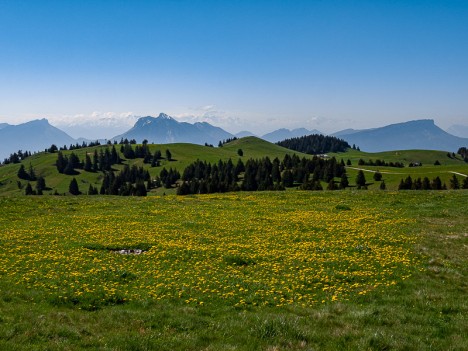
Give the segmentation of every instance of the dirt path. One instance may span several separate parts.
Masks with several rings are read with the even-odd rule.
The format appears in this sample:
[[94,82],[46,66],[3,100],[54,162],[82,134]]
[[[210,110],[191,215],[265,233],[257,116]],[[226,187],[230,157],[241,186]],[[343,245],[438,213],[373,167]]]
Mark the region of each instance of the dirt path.
[[[346,168],[357,170],[361,170],[365,172],[376,173],[377,171],[375,170],[370,170],[361,168],[353,167],[346,166]],[[389,174],[402,175],[406,175],[409,173],[393,172],[383,171],[379,171],[382,174]],[[458,175],[464,177],[468,177],[468,175],[461,173],[453,171],[445,171],[445,173],[449,173]],[[441,172],[427,172],[428,174],[439,173]]]
[[448,171],[448,173],[450,173],[458,175],[465,177],[468,177],[468,175],[452,171]]

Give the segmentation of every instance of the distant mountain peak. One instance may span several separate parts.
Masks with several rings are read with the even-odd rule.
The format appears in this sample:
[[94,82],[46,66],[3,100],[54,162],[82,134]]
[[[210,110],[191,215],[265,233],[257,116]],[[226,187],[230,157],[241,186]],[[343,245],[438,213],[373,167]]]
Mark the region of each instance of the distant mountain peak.
[[31,122],[26,122],[26,124],[28,123],[32,124],[49,125],[49,123],[48,119],[44,118],[40,119],[38,119],[30,121]]
[[[422,119],[388,125],[383,127],[357,131],[339,136],[350,144],[354,144],[362,150],[370,152],[376,152],[393,150],[416,149],[455,151],[462,145],[466,145],[468,140],[454,136],[444,131],[438,127],[432,119]],[[334,134],[336,137],[339,133]]]
[[165,113],[160,113],[156,118],[151,116],[141,117],[130,130],[111,139],[114,140],[120,140],[121,138],[134,139],[140,142],[145,139],[151,142],[166,144],[164,143],[186,142],[199,144],[203,144],[207,143],[214,144],[224,139],[231,138],[233,135],[218,127],[215,127],[206,122],[199,122],[192,124],[185,122],[179,122]]
[[157,118],[161,119],[174,120],[173,118],[166,114],[161,112]]

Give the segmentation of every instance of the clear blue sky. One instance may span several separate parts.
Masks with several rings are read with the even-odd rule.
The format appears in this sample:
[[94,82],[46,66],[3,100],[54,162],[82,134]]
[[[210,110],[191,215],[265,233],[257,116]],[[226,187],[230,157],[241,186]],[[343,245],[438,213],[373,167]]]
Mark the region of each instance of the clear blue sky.
[[331,0],[287,1],[98,1],[42,1],[0,0],[0,122],[17,123],[41,117],[49,118],[53,124],[82,123],[104,116],[118,120],[125,115],[157,115],[160,111],[187,120],[205,119],[234,132],[245,129],[260,133],[283,127],[292,128],[301,126],[330,132],[346,128],[367,128],[414,119],[431,118],[444,128],[454,124],[468,124],[468,1]]

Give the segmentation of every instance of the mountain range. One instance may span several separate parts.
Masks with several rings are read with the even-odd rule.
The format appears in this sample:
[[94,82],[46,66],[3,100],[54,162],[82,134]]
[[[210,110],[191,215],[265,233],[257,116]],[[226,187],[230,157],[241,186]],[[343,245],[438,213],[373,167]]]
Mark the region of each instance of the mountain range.
[[[361,130],[347,129],[331,134],[345,140],[351,145],[356,144],[362,151],[373,152],[409,149],[419,149],[457,151],[459,147],[468,146],[468,138],[461,138],[448,133],[435,125],[434,121],[426,119],[394,124],[378,128]],[[166,114],[162,113],[157,117],[140,117],[133,127],[126,132],[109,139],[111,140],[134,139],[140,144],[145,138],[148,142],[162,144],[179,142],[217,145],[219,141],[231,138],[255,135],[247,130],[234,135],[222,129],[205,122],[193,123],[179,122]],[[83,138],[75,139],[59,129],[49,124],[48,119],[40,119],[18,125],[0,124],[0,138],[2,142],[0,150],[0,161],[19,150],[35,152],[43,150],[53,144],[59,146],[82,143]],[[304,128],[292,129],[280,129],[262,136],[264,140],[275,142],[290,138],[313,134],[323,134],[316,130],[308,130]]]

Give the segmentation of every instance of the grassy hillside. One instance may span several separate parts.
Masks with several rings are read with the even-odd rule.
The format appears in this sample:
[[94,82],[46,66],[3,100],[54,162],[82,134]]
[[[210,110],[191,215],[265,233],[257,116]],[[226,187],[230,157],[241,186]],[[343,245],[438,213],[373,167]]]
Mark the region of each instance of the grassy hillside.
[[[321,192],[288,191],[187,196],[119,197],[0,197],[0,245],[0,350],[9,350],[342,350],[466,350],[468,346],[467,323],[467,215],[468,190],[439,192],[373,192],[367,191]],[[138,255],[120,255],[115,249],[141,248],[146,251]]]
[[[169,162],[163,158],[160,167],[152,167],[144,164],[142,159],[124,160],[124,164],[142,166],[148,169],[153,178],[158,176],[163,167],[176,169],[182,172],[191,163],[198,159],[212,163],[222,160],[232,159],[235,163],[239,157],[237,151],[242,148],[243,153],[241,159],[245,161],[250,158],[259,158],[266,157],[283,159],[286,154],[293,154],[294,152],[290,150],[255,137],[246,137],[232,142],[222,147],[210,147],[192,144],[180,143],[159,145],[159,144],[148,145],[152,153],[159,149],[165,157],[165,150],[169,149],[172,155],[173,160]],[[45,177],[47,186],[53,190],[44,193],[51,193],[56,190],[61,194],[67,192],[70,181],[73,177],[77,179],[81,191],[86,192],[91,184],[99,187],[102,180],[102,174],[86,172],[82,170],[76,170],[81,173],[75,176],[59,174],[55,166],[58,154],[40,153],[28,158],[22,162],[27,169],[32,165],[37,174]],[[19,189],[17,183],[18,179],[17,174],[20,164],[11,164],[0,167],[0,195],[19,195],[25,192]],[[64,152],[64,156],[74,152],[83,161],[87,153],[91,155],[97,150],[107,147],[103,146],[93,147]],[[153,190],[153,194],[174,193],[174,190],[160,189]],[[120,170],[124,165],[115,165],[113,169]],[[295,152],[300,156],[311,156]],[[23,180],[21,185],[25,186],[27,182]],[[121,145],[116,145],[118,152]]]
[[[358,168],[364,170],[369,189],[379,189],[380,183],[373,180],[373,173],[377,171],[381,172],[384,180],[389,190],[396,190],[401,179],[411,175],[413,180],[419,177],[423,178],[427,176],[431,180],[438,176],[449,187],[449,182],[454,173],[460,173],[468,176],[468,165],[458,154],[453,157],[448,157],[446,152],[442,151],[422,150],[403,150],[373,153],[368,153],[350,149],[344,153],[332,153],[328,155],[336,157],[339,160],[343,159],[346,163],[348,159],[353,164],[347,168],[347,172],[350,178],[351,183],[353,183],[358,172]],[[400,162],[404,164],[404,168],[358,165],[360,159],[366,161],[379,159],[388,162]],[[414,167],[408,167],[409,163],[417,163],[423,164],[422,166]],[[457,175],[458,179],[463,181],[463,176]],[[439,161],[439,166],[434,165],[435,161]]]
[[[407,150],[377,153],[367,153],[354,150],[350,150],[344,153],[330,154],[338,159],[349,160],[353,163],[347,170],[351,186],[353,186],[359,168],[366,170],[366,178],[369,189],[378,189],[381,182],[374,182],[372,178],[373,172],[380,171],[384,176],[384,180],[389,190],[397,189],[400,180],[410,175],[414,178],[428,176],[431,180],[438,175],[447,185],[454,172],[468,175],[468,164],[462,161],[459,155],[455,158],[448,158],[446,152],[422,150]],[[285,154],[297,154],[301,157],[311,157],[312,156],[295,152],[255,137],[246,137],[231,142],[220,148],[181,143],[160,145],[149,145],[151,153],[159,149],[164,157],[166,148],[170,150],[174,160],[169,162],[163,159],[161,166],[152,168],[144,164],[142,159],[125,160],[123,164],[143,166],[148,169],[153,178],[158,176],[163,167],[176,169],[182,172],[187,165],[198,159],[213,163],[221,159],[227,161],[230,157],[235,163],[239,157],[237,153],[238,149],[242,149],[243,154],[241,158],[245,161],[250,158],[261,158],[267,156],[272,159],[276,157],[283,159]],[[32,165],[38,175],[45,177],[47,186],[52,189],[44,194],[53,193],[56,189],[59,194],[66,193],[72,176],[59,174],[56,169],[55,164],[58,154],[39,153],[28,158],[23,163],[27,170]],[[22,195],[27,182],[21,181],[22,190],[18,188],[18,181],[17,172],[20,166],[19,164],[0,166],[0,195]],[[379,159],[388,162],[401,162],[407,165],[411,162],[423,163],[423,167],[405,168],[358,166],[358,162],[361,158],[367,161]],[[102,174],[86,172],[79,170],[80,174],[76,176],[81,192],[87,192],[90,184],[99,188],[102,181]],[[107,146],[99,146],[72,151],[84,160],[86,153],[92,155],[96,150]],[[159,188],[151,191],[150,195],[167,194],[175,193],[174,189]],[[123,165],[115,165],[116,170],[122,169]],[[433,166],[436,160],[440,162],[441,166]],[[71,154],[68,150],[65,154]],[[458,179],[464,179],[460,175]],[[325,189],[326,184],[322,184]]]

